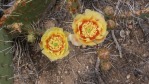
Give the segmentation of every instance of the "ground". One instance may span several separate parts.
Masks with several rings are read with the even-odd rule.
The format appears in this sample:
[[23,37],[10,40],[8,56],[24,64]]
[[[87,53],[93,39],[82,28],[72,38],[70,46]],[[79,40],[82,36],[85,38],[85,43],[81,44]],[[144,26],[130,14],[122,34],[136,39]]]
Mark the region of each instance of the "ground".
[[[123,18],[119,17],[115,19],[117,26],[114,30],[108,30],[109,34],[104,42],[96,46],[90,47],[76,47],[70,43],[70,54],[66,58],[52,62],[45,56],[41,52],[38,44],[40,40],[40,36],[34,44],[25,42],[27,41],[21,36],[13,40],[17,43],[14,43],[15,47],[14,58],[13,57],[14,65],[14,84],[148,84],[149,82],[149,24],[149,18],[147,17],[142,18],[136,15],[132,15],[129,17]],[[145,8],[149,7],[149,3],[148,0],[81,0],[80,12],[83,13],[85,9],[91,9],[97,11],[103,11],[104,7],[108,6],[112,6],[114,8],[116,16],[118,16],[125,11],[130,12],[136,11]],[[71,15],[68,11],[65,0],[57,0],[54,6],[48,10],[46,10],[44,17],[40,23],[35,27],[41,28],[53,26],[57,26],[62,28],[66,31],[72,32],[71,23],[73,20]],[[97,55],[96,51],[104,47],[108,48],[110,52],[110,60],[112,68],[107,71],[101,70],[100,66],[97,67]],[[115,38],[121,48],[122,58],[120,56],[119,50],[116,43],[114,40]],[[111,31],[113,31],[114,38]],[[96,73],[96,68],[98,70]]]

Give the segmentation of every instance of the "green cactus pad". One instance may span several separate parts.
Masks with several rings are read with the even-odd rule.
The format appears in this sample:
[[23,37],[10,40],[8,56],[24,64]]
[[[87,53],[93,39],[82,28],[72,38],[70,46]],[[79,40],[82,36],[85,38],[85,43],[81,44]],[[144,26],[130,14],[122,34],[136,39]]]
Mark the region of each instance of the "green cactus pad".
[[[16,9],[17,10],[14,10],[10,17],[6,20],[5,24],[11,24],[15,22],[21,22],[26,25],[26,24],[30,24],[30,23],[38,21],[40,19],[41,19],[43,13],[44,13],[48,6],[53,5],[53,2],[54,4],[56,0],[25,0],[24,2],[20,3]],[[17,15],[18,16],[13,16],[13,15]]]
[[13,82],[12,78],[13,74],[12,61],[12,53],[10,53],[10,49],[12,48],[11,42],[8,41],[12,40],[10,38],[5,31],[1,28],[0,29],[0,84],[12,84]]

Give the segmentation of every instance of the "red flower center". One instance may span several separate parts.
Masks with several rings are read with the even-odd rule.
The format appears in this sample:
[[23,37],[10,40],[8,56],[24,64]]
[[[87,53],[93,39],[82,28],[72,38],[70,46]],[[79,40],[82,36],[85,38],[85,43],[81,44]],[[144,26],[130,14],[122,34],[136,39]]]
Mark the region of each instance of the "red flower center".
[[64,50],[64,44],[65,46],[64,41],[61,35],[56,35],[54,34],[50,36],[46,41],[46,46],[50,51],[55,52],[60,52],[63,48]]
[[83,21],[82,21],[81,25],[79,27],[79,31],[81,38],[85,39],[88,38],[91,40],[92,40],[96,39],[96,35],[97,37],[100,33],[100,31],[99,31],[97,23],[95,21],[91,21],[85,20]]

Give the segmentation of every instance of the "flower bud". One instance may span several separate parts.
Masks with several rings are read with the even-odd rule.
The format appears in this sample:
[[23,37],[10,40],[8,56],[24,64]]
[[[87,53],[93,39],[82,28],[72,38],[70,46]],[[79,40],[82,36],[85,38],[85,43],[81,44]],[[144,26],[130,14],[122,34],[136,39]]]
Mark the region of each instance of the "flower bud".
[[112,20],[108,20],[107,23],[108,30],[109,29],[114,29],[116,27],[116,23]]
[[98,50],[98,55],[99,59],[104,60],[109,60],[110,56],[110,53],[108,49],[106,48],[102,48]]
[[12,24],[7,26],[7,28],[11,28],[13,30],[11,31],[16,31],[20,33],[22,32],[21,27],[24,25],[21,23],[14,23]]
[[114,11],[113,7],[109,6],[106,6],[104,9],[105,14],[109,16],[114,15]]
[[27,41],[33,43],[35,40],[36,39],[34,34],[28,34],[27,37]]
[[110,70],[111,68],[111,62],[109,61],[102,61],[101,64],[101,70],[106,71]]

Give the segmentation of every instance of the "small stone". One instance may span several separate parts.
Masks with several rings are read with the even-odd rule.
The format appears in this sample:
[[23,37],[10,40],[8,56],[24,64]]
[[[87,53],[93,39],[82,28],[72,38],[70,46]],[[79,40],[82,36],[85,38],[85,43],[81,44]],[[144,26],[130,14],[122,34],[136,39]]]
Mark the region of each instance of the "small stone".
[[130,35],[130,31],[125,31],[126,35],[129,36]]
[[92,59],[89,59],[89,63],[92,64],[93,64],[93,63]]
[[61,71],[58,71],[58,74],[61,74]]
[[133,28],[133,25],[128,25],[128,28],[131,29]]
[[130,74],[129,73],[126,77],[128,80],[130,78]]
[[63,72],[66,74],[69,72],[67,71]]
[[125,31],[123,30],[120,31],[120,36],[123,38],[125,38],[126,34],[125,36]]
[[86,66],[87,71],[89,68],[89,66]]
[[145,57],[149,56],[146,54],[141,55],[144,57]]

